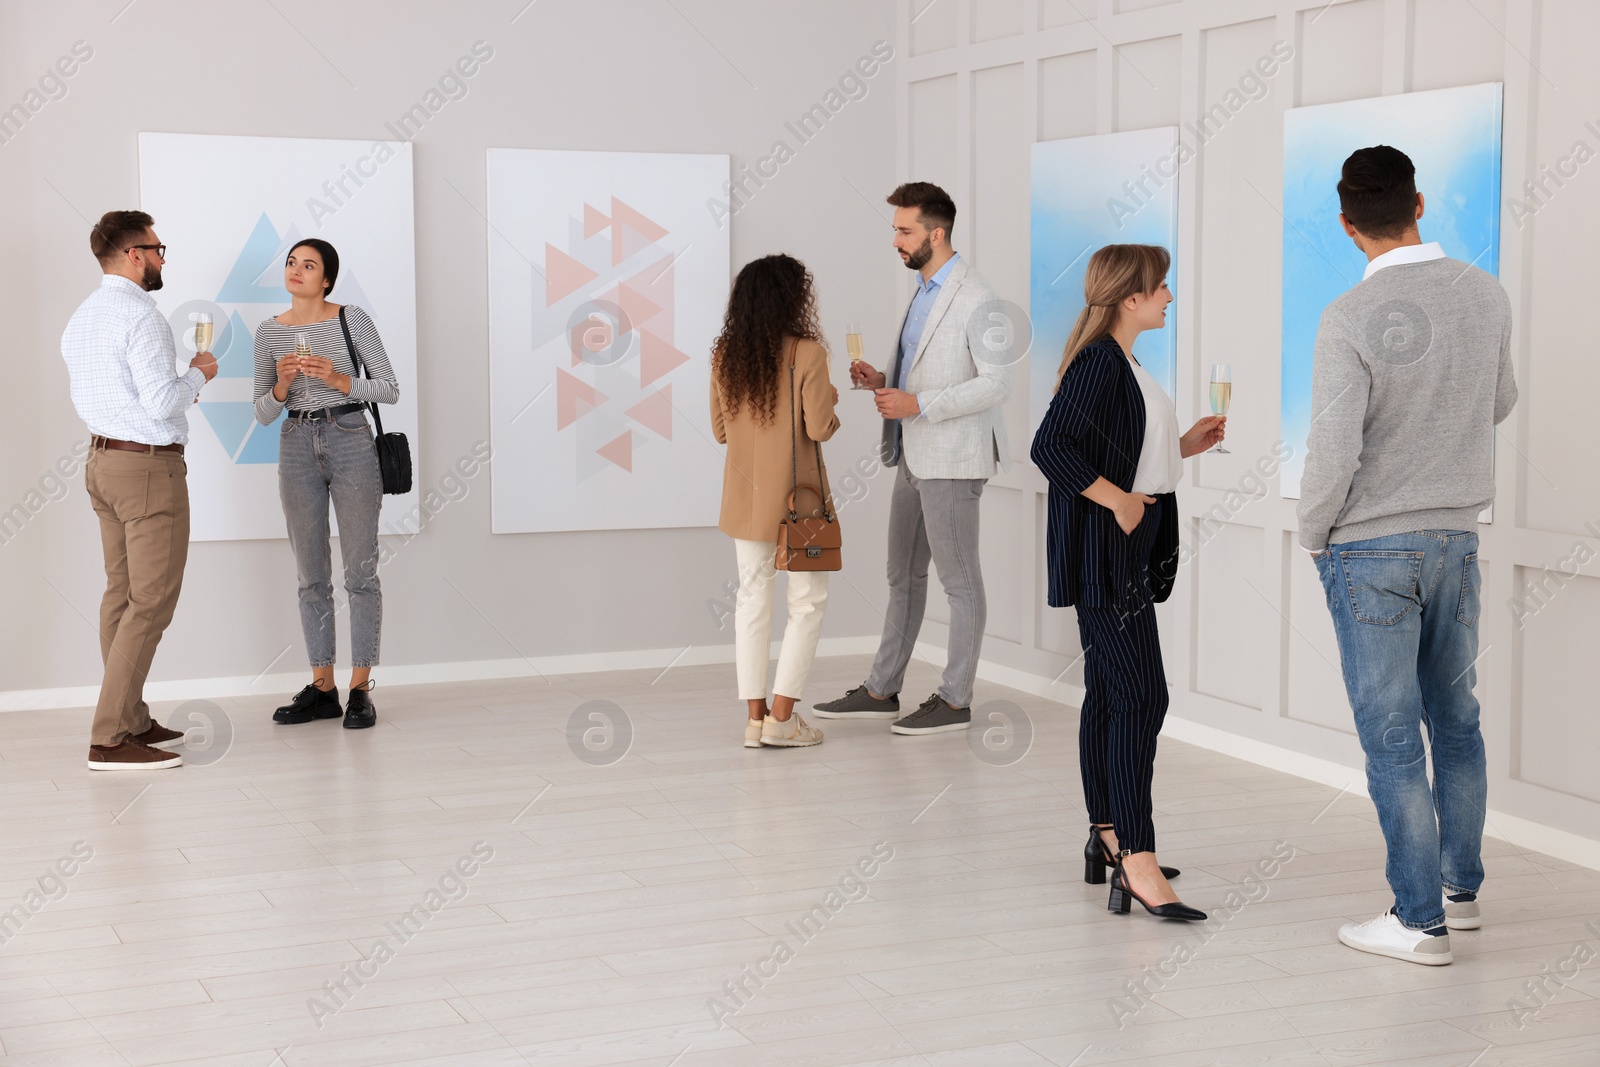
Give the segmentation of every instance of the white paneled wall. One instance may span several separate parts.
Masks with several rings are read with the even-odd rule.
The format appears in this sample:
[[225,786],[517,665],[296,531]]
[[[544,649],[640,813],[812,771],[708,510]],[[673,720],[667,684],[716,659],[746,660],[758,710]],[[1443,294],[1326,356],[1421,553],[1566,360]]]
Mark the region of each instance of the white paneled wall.
[[[1194,459],[1179,497],[1192,556],[1161,619],[1175,719],[1168,731],[1262,758],[1294,761],[1303,772],[1361,787],[1361,760],[1343,691],[1331,624],[1314,569],[1295,544],[1294,502],[1279,500],[1272,458],[1279,431],[1282,111],[1291,107],[1490,81],[1505,82],[1505,199],[1500,272],[1516,310],[1515,354],[1523,400],[1498,437],[1499,521],[1482,531],[1485,584],[1479,685],[1491,771],[1491,832],[1515,838],[1528,834],[1571,856],[1600,857],[1600,655],[1600,465],[1591,429],[1600,400],[1600,370],[1588,311],[1600,278],[1600,161],[1600,67],[1589,54],[1600,35],[1600,4],[1587,0],[1020,0],[905,0],[900,10],[899,175],[945,184],[961,208],[955,242],[1006,298],[1027,304],[1027,152],[1031,141],[1200,121],[1276,47],[1292,46],[1294,56],[1220,121],[1181,172],[1176,321],[1179,343],[1178,406],[1185,423],[1203,414],[1203,369],[1214,361],[1234,364],[1237,395],[1230,416],[1230,455]],[[1009,412],[1018,464],[986,491],[983,560],[991,605],[985,668],[992,677],[1074,699],[1082,672],[1073,613],[1044,605],[1044,482],[1027,461],[1026,402],[1019,387]],[[944,634],[931,615],[925,638],[935,659]],[[1535,201],[1522,186],[1540,180]]]

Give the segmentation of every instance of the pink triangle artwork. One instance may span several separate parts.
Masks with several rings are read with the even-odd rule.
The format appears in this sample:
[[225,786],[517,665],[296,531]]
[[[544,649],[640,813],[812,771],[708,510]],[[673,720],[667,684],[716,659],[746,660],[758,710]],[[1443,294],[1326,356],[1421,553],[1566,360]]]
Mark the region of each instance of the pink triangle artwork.
[[679,350],[673,345],[647,330],[641,330],[640,369],[640,387],[647,387],[678,367],[690,361],[690,357]]
[[494,451],[507,460],[491,494],[491,528],[497,533],[697,527],[715,522],[726,462],[721,449],[707,446],[711,351],[731,282],[729,228],[704,209],[708,197],[724,198],[732,160],[725,154],[490,148],[488,152],[491,406]]
[[625,411],[627,415],[667,440],[672,440],[673,408],[671,398],[672,384],[668,384]]
[[611,200],[612,211],[611,218],[611,261],[614,266],[666,237],[670,231],[613,196]]
[[558,367],[556,371],[557,399],[557,429],[561,430],[572,424],[579,418],[605,403],[609,398],[584,381]]
[[593,270],[549,243],[546,243],[545,266],[545,305],[549,307],[575,292],[598,276]]
[[621,435],[595,450],[597,454],[625,470],[632,473],[632,430],[626,430]]
[[[674,256],[669,255],[647,267],[623,283],[636,299],[647,301],[661,309],[649,318],[652,331],[668,342],[676,343],[675,330],[675,308],[676,304]],[[634,318],[636,326],[647,320],[642,318]]]
[[661,306],[651,301],[630,283],[638,279],[631,279],[619,284],[616,290],[616,302],[632,326],[636,328],[649,321],[663,310]]

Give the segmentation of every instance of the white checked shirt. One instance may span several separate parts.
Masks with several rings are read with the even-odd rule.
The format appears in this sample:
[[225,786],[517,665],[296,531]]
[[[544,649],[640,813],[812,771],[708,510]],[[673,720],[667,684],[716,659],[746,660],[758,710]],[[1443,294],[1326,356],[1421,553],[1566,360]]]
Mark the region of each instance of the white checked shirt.
[[176,348],[171,328],[149,293],[127,278],[107,273],[99,288],[82,303],[69,321],[61,340],[62,355],[68,367],[73,404],[93,435],[151,445],[187,443],[187,413],[206,379],[197,368],[178,376],[176,369]]

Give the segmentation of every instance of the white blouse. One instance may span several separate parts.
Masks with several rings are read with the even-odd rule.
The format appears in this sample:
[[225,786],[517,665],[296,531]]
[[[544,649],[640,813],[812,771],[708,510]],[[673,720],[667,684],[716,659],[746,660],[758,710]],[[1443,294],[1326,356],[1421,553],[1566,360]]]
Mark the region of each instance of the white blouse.
[[1152,495],[1175,492],[1182,475],[1181,436],[1174,403],[1150,374],[1140,364],[1131,365],[1145,402],[1146,426],[1137,468],[1130,491]]

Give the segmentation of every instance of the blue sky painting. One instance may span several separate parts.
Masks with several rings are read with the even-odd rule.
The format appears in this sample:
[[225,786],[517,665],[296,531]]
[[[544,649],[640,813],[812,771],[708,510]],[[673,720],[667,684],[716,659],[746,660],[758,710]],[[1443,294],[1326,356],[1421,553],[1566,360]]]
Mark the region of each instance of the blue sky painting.
[[1177,316],[1182,314],[1183,296],[1176,279],[1178,128],[1161,128],[1041,142],[1032,145],[1030,221],[1030,315],[1034,334],[1029,358],[1030,426],[1036,428],[1048,408],[1067,336],[1083,306],[1083,282],[1088,260],[1096,248],[1115,243],[1161,244],[1173,253],[1174,267],[1168,281],[1175,295],[1165,328],[1141,334],[1133,353],[1172,397],[1175,386]]
[[1426,200],[1420,231],[1423,242],[1438,241],[1447,255],[1497,275],[1499,258],[1502,85],[1494,83],[1291,109],[1285,112],[1282,313],[1282,435],[1294,452],[1282,469],[1282,495],[1298,499],[1310,423],[1313,351],[1322,311],[1337,297],[1361,281],[1367,260],[1340,227],[1337,188],[1343,161],[1357,148],[1386,143],[1403,151],[1415,162],[1417,187]]

